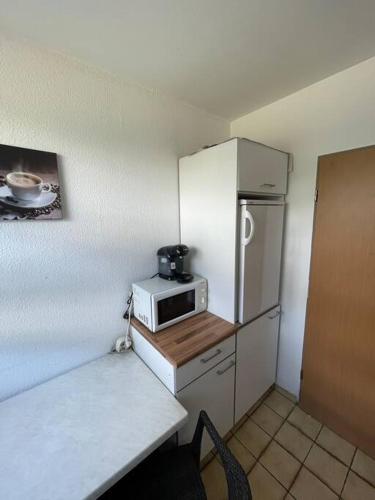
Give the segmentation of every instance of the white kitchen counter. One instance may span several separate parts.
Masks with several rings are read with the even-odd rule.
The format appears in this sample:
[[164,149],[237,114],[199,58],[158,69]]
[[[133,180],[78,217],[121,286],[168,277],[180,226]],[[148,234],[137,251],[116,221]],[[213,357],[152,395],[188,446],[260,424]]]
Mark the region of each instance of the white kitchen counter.
[[77,500],[96,498],[181,427],[187,419],[187,412],[180,404],[134,353],[132,351],[122,354],[110,354],[0,403],[0,499],[15,500]]

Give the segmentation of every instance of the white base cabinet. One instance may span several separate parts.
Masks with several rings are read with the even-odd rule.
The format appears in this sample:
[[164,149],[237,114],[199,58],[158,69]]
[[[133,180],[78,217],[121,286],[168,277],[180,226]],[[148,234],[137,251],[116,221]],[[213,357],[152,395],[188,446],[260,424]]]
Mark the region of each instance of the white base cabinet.
[[235,422],[238,422],[242,417],[261,397],[275,381],[276,375],[280,307],[278,306],[248,324],[244,325],[237,333],[236,356],[236,380],[235,403]]
[[[179,443],[183,443],[190,442],[193,436],[200,410],[204,409],[213,421],[216,428],[222,437],[234,426],[233,415],[234,401],[235,359],[235,353],[217,365],[212,369],[177,393],[177,398],[181,404],[185,407],[189,415],[189,420],[187,424],[179,433]],[[205,430],[203,437],[201,456],[204,457],[214,446]]]
[[[189,417],[188,422],[178,433],[180,443],[185,443],[191,441],[197,422],[200,410],[205,410],[213,422],[222,437],[234,426],[234,397],[236,356],[235,351],[235,334],[227,338],[180,367],[174,367],[139,331],[133,326],[131,330],[133,342],[133,349],[182,404],[187,409]],[[206,433],[204,431],[201,454],[202,459],[214,446]]]
[[[236,334],[225,339],[180,367],[173,366],[136,328],[132,327],[133,349],[188,411],[189,416],[188,423],[179,432],[179,443],[190,442],[193,436],[200,410],[205,409],[221,436],[227,434],[245,413],[257,402],[275,381],[277,356],[279,321],[280,307],[277,306],[252,322],[241,327]],[[204,431],[201,456],[204,457],[214,446]]]

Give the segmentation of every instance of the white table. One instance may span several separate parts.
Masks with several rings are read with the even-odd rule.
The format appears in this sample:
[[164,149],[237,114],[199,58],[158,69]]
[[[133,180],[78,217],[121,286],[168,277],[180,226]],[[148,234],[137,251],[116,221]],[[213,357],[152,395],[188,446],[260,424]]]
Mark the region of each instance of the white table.
[[181,405],[133,352],[121,354],[110,354],[0,403],[0,499],[19,500],[77,500],[96,498],[106,490],[175,432],[186,422],[187,412]]

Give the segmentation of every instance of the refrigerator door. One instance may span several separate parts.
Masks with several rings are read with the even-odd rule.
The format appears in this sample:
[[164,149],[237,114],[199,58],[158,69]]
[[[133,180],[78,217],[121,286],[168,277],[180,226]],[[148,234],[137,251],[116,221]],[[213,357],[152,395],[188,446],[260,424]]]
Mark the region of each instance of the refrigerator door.
[[238,319],[240,323],[246,323],[279,303],[279,287],[283,229],[284,207],[283,202],[275,202],[240,200],[240,231],[239,254],[239,270]]

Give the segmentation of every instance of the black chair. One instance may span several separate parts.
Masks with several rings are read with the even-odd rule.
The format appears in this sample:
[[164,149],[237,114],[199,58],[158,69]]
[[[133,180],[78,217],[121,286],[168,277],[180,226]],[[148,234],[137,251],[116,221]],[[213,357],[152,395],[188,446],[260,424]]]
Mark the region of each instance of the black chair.
[[117,499],[128,500],[207,500],[205,489],[200,474],[200,456],[203,430],[206,429],[216,448],[221,460],[226,476],[229,500],[252,500],[250,487],[245,472],[219,435],[205,411],[201,411],[192,441],[188,444],[174,448],[165,452],[155,453],[128,474],[112,488],[102,496],[101,500]]

